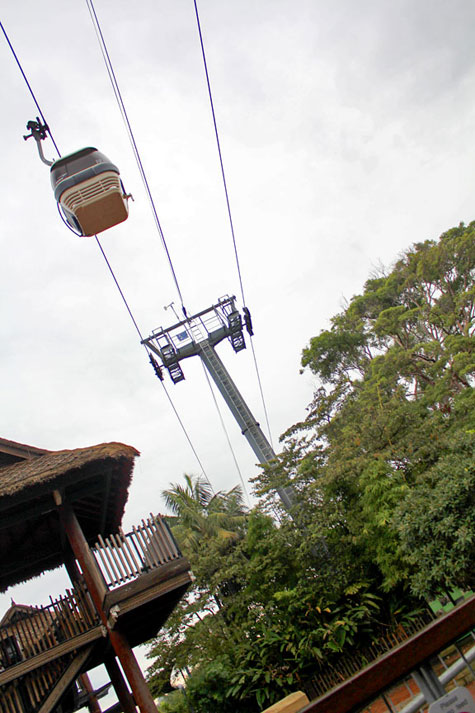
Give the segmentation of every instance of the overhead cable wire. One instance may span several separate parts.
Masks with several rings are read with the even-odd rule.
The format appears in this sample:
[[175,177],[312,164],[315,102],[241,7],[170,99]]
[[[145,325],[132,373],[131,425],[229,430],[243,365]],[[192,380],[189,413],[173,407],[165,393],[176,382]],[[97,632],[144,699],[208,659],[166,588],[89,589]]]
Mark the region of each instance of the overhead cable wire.
[[[163,381],[161,380],[162,387],[181,427],[187,441],[201,469],[203,475],[213,490],[213,487],[210,481],[191,439],[183,422]],[[94,236],[118,290],[133,324],[140,338],[141,344],[144,340],[143,336],[139,328],[136,320],[121,288],[115,274],[105,253],[97,235]],[[145,344],[143,345],[149,357],[151,353]]]
[[104,61],[117,103],[125,125],[144,187],[148,198],[157,230],[163,247],[165,251],[170,269],[180,301],[183,313],[186,318],[187,316],[181,289],[179,284],[173,263],[159,218],[158,214],[135,138],[118,83],[98,17],[92,0],[86,0],[87,5],[91,19],[99,44]]
[[60,152],[53,136],[49,128],[45,118],[38,101],[29,82],[21,64],[3,25],[0,21],[0,26],[10,49],[26,84],[32,98],[34,102],[44,125],[48,127],[48,132],[57,153],[59,157],[61,156]]
[[273,450],[274,450],[272,435],[270,425],[266,403],[264,395],[262,383],[258,366],[257,358],[252,338],[251,337],[250,341],[253,358],[259,390],[263,407],[265,420],[270,443]]
[[143,341],[143,337],[141,332],[131,310],[123,292],[107,257],[104,251],[101,243],[96,234],[95,239],[113,279],[123,301],[129,315],[140,338],[141,342]]
[[[228,190],[220,141],[209,74],[204,43],[198,9],[197,0],[193,0],[203,62],[214,129],[225,197],[230,227],[241,294],[243,306],[246,306],[243,282],[235,233]],[[258,385],[264,412],[265,419],[270,442],[272,446],[272,437],[267,409],[255,351],[252,339],[250,339],[251,347]]]
[[167,389],[163,381],[161,381],[162,386],[172,408],[181,426],[186,438],[195,457],[202,471],[202,473],[210,486],[212,491],[215,492],[212,484],[205,470],[189,436],[185,427],[182,421]]
[[251,503],[241,470],[234,450],[218,403],[206,368],[203,362],[202,363],[203,369],[212,397],[216,409],[231,453],[239,477],[242,485],[243,491],[248,503],[249,507],[251,507]]
[[[188,316],[185,308],[182,294],[158,215],[132,129],[110,57],[98,17],[94,7],[93,0],[86,0],[87,5],[99,44],[104,61],[117,103],[127,130],[142,180],[150,202],[156,225],[165,251],[180,300],[184,317]],[[221,171],[226,200],[241,293],[243,305],[246,304],[242,277],[227,186],[216,118],[201,28],[196,0],[194,0],[195,11],[210,102]],[[267,408],[265,401],[262,384],[253,343],[251,339],[251,350],[253,354],[253,359],[269,437],[272,445],[272,438]]]
[[[47,124],[46,120],[28,79],[24,71],[17,55],[10,41],[2,23],[0,23],[1,28],[18,66],[36,106],[40,116],[44,124]],[[105,261],[128,312],[139,335],[142,340],[142,336],[135,319],[132,313],[122,290],[98,238],[96,234],[95,238]],[[52,140],[59,157],[61,157],[61,153],[48,126],[48,132]],[[64,218],[63,221],[69,227]]]
[[[98,17],[92,0],[86,0],[87,5],[92,22],[99,44],[106,68],[116,100],[127,131],[143,184],[147,194],[154,218],[155,224],[165,251],[184,315],[187,316],[182,294],[155,205],[132,128],[120,90]],[[187,441],[201,469],[203,475],[213,490],[213,487],[184,424],[163,381],[161,381],[162,387],[180,425]],[[142,343],[143,337],[139,328],[99,241],[96,235],[97,241],[109,269]],[[150,351],[144,346],[150,357]]]
[[[116,277],[111,265],[99,240],[96,234],[96,241],[126,308],[137,332],[141,340],[143,339],[140,329]],[[16,53],[1,21],[0,26],[10,49],[18,66],[29,91],[33,99],[43,123],[47,124],[43,113]],[[167,397],[187,440],[204,476],[210,485],[212,487],[202,463],[193,444],[184,424],[163,382],[161,382]],[[57,145],[49,128],[47,129],[59,157],[62,157]],[[148,349],[144,346],[148,354]]]
[[233,221],[229,196],[226,179],[218,129],[208,69],[204,44],[198,10],[197,4],[197,0],[194,0],[195,13],[200,42],[202,56],[212,116],[221,172],[229,221],[233,244],[243,306],[246,306],[242,276],[241,272]]

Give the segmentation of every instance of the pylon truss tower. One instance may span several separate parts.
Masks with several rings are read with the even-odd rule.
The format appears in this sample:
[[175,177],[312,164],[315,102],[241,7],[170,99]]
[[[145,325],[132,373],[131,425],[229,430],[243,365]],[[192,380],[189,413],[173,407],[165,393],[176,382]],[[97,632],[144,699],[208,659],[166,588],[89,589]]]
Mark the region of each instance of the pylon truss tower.
[[[153,331],[151,335],[142,342],[159,358],[163,366],[168,372],[174,384],[184,380],[184,374],[180,363],[185,359],[194,356],[199,356],[217,387],[261,465],[267,463],[275,458],[275,453],[216,351],[216,345],[227,338],[236,353],[246,348],[243,327],[252,336],[252,325],[249,309],[243,308],[244,319],[235,304],[236,297],[226,295],[209,308],[181,321],[166,329],[161,327]],[[293,488],[279,488],[277,491],[286,509],[290,511],[293,504]],[[157,375],[163,380],[162,368],[152,359]]]

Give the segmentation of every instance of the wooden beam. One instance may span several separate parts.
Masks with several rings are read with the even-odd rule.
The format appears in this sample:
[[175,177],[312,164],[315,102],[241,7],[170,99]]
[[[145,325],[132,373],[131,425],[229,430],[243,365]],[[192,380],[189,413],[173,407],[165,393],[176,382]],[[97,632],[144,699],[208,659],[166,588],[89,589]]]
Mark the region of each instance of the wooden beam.
[[112,654],[105,659],[104,663],[120,703],[122,705],[123,713],[136,713],[136,708],[134,700],[128,688],[121,671],[114,656]]
[[141,713],[157,713],[157,709],[143,674],[138,664],[132,649],[129,644],[125,636],[121,633],[119,629],[109,630],[109,637],[115,652],[120,662],[128,681],[135,701]]
[[299,713],[304,705],[309,702],[307,695],[301,691],[297,691],[287,696],[271,706],[263,710],[262,713]]
[[102,713],[102,711],[93,687],[87,673],[82,673],[79,677],[80,684],[87,695],[88,700],[87,705],[90,713]]
[[65,543],[64,552],[64,562],[66,570],[68,573],[71,582],[74,587],[78,586],[79,587],[81,586],[82,576],[76,561],[74,554],[69,546],[69,543]]
[[[167,594],[175,590],[183,588],[187,588],[191,581],[190,572],[186,572],[158,585],[153,588],[143,591],[120,602],[116,611],[115,618],[120,621],[120,617],[154,600],[158,600]],[[159,606],[159,601],[156,605]]]
[[59,680],[56,684],[39,710],[38,713],[51,713],[58,704],[61,698],[77,677],[81,669],[91,652],[91,648],[90,647],[77,654]]
[[51,453],[51,451],[20,443],[1,438],[0,439],[0,452],[6,453],[10,455],[14,455],[23,459],[27,459],[40,456]]
[[70,544],[72,550],[81,567],[87,587],[99,616],[101,616],[103,609],[103,602],[105,595],[108,590],[101,572],[97,563],[88,545],[79,523],[69,503],[63,503],[58,508],[62,527]]
[[401,679],[457,639],[475,627],[475,594],[443,616],[431,623],[423,630],[417,633],[395,648],[364,668],[357,674],[309,704],[299,713],[348,713],[370,701],[392,684]]

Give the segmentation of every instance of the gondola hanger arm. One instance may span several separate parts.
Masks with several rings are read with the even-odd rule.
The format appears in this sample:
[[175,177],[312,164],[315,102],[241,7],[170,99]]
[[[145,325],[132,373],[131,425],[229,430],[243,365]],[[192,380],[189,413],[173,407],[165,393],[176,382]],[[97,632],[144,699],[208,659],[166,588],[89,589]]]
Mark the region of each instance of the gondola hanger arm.
[[39,155],[42,162],[49,166],[50,166],[54,163],[45,158],[43,151],[41,142],[46,139],[49,129],[47,124],[41,124],[39,117],[37,117],[36,121],[32,120],[27,123],[26,127],[31,133],[23,136],[25,141],[32,137],[35,139]]

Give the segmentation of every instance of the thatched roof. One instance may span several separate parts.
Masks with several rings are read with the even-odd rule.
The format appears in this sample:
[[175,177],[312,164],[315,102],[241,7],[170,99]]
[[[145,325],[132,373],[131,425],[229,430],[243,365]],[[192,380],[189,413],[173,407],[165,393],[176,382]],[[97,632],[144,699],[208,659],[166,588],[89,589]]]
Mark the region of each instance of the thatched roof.
[[135,448],[119,443],[108,443],[80,449],[45,452],[7,466],[0,468],[0,591],[62,564],[64,557],[59,521],[52,490],[59,490],[73,506],[87,540],[91,543],[95,542],[98,534],[108,534],[117,530],[121,522],[131,480],[134,459],[139,453]]
[[25,459],[44,455],[50,451],[25,444],[1,438],[0,439],[0,468]]
[[[6,498],[21,494],[28,494],[31,490],[48,483],[54,483],[54,488],[62,489],[64,480],[69,481],[68,473],[81,469],[97,461],[116,460],[124,457],[132,461],[135,456],[139,455],[135,448],[119,443],[107,443],[85,448],[70,450],[54,451],[39,458],[31,458],[0,469],[0,503]],[[124,484],[126,490],[130,482],[130,471]]]

